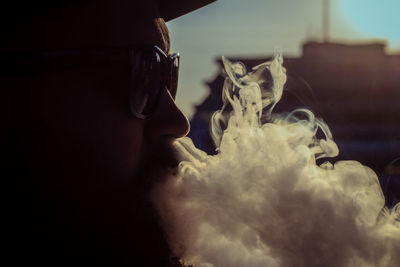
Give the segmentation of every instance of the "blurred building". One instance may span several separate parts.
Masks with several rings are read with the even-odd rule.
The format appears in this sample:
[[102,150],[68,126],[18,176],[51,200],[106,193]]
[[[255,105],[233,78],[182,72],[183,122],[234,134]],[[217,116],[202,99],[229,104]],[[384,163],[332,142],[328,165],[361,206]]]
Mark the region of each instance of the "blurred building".
[[[399,169],[400,155],[400,54],[394,55],[386,55],[384,43],[356,44],[325,43],[309,42],[303,45],[302,56],[295,58],[284,58],[284,65],[287,70],[288,81],[285,86],[282,99],[275,108],[276,112],[290,111],[299,107],[307,107],[328,124],[341,153],[335,160],[351,159],[359,161],[375,170],[380,178],[383,189],[388,188],[387,198],[392,202],[394,197],[399,199],[400,187],[400,173]],[[189,135],[193,140],[197,147],[211,154],[215,153],[215,147],[209,134],[209,122],[212,114],[222,106],[221,96],[223,83],[225,79],[222,68],[222,61],[218,59],[219,70],[214,79],[206,84],[209,88],[210,93],[203,103],[196,106],[196,111],[191,121],[191,131]],[[231,61],[241,61],[249,68],[271,59],[271,55],[264,58],[230,58]]]

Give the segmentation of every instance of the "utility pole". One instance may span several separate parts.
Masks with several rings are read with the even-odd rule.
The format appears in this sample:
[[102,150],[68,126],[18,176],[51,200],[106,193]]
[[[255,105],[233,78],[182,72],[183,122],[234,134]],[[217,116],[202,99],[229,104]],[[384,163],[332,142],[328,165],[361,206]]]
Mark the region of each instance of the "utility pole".
[[330,17],[330,1],[328,0],[323,0],[323,14],[322,18],[323,32],[323,42],[329,42],[329,30],[330,26],[329,24],[330,20],[329,15]]

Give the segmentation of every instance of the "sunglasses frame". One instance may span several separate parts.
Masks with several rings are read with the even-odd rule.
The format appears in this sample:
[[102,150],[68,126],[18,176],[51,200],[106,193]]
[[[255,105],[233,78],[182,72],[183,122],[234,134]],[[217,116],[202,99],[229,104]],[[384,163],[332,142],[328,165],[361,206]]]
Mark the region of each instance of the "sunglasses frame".
[[[130,69],[129,94],[129,108],[132,115],[137,118],[142,119],[148,118],[154,110],[162,91],[166,88],[174,99],[176,95],[178,80],[180,57],[179,53],[175,53],[171,55],[166,55],[157,45],[135,45],[130,47],[99,49],[82,49],[56,50],[37,52],[0,52],[0,72],[13,75],[18,75],[24,73],[36,73],[46,71],[53,71],[63,69],[75,68],[77,66],[97,66],[111,64],[125,63],[129,64]],[[144,82],[139,80],[138,64],[143,63],[145,53],[152,53],[153,57],[148,63],[153,63],[155,73],[152,74],[152,86],[145,89],[148,93],[152,92],[156,99],[153,99],[154,107],[146,114],[139,112],[132,107],[131,97],[137,87],[139,82]]]
[[[157,46],[148,47],[135,47],[130,49],[129,53],[131,73],[131,78],[129,87],[130,93],[129,97],[130,99],[130,110],[132,115],[140,119],[147,119],[153,112],[158,103],[162,90],[167,89],[174,100],[176,96],[179,70],[180,56],[178,52],[171,55],[167,55]],[[141,91],[142,87],[148,86],[143,90],[149,94],[153,90],[152,99],[140,99],[147,102],[153,101],[149,106],[143,106],[139,109],[143,111],[136,110],[139,108],[132,103],[138,100],[137,93]],[[149,74],[151,77],[146,76],[149,68],[151,70]],[[145,112],[146,107],[149,111]],[[151,83],[143,85],[147,82]]]

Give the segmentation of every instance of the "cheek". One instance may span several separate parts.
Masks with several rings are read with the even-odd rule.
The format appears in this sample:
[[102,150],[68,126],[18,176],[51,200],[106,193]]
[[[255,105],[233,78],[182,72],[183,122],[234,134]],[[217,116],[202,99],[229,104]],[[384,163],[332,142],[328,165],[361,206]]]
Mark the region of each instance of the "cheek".
[[129,120],[113,120],[108,122],[108,127],[103,127],[100,135],[92,140],[93,146],[97,148],[95,157],[99,163],[109,167],[114,174],[125,177],[130,177],[135,173],[140,157],[143,144],[143,138],[142,134],[143,130],[143,126],[141,122]]
[[[143,122],[130,116],[125,105],[127,105],[124,79],[114,75],[104,73],[101,83],[97,82],[99,78],[88,75],[79,76],[80,83],[73,82],[74,79],[63,80],[59,77],[49,78],[46,85],[47,90],[41,89],[42,95],[36,95],[32,109],[36,113],[34,121],[38,121],[38,130],[42,153],[57,166],[61,168],[67,168],[72,172],[83,172],[95,176],[128,178],[133,175],[140,159],[140,153],[142,145]],[[110,79],[111,76],[120,79]]]

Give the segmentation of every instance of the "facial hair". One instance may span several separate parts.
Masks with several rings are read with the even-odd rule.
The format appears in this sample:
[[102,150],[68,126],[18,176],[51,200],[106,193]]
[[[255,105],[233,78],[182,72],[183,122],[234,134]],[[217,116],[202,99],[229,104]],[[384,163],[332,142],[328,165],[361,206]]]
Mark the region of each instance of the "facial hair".
[[147,143],[142,150],[141,159],[138,165],[138,169],[133,179],[130,187],[132,191],[131,193],[134,212],[141,215],[139,222],[140,229],[137,235],[142,239],[141,246],[144,251],[142,253],[154,259],[158,257],[159,261],[153,262],[158,266],[181,266],[177,258],[172,254],[166,239],[166,234],[161,225],[160,217],[156,209],[152,198],[151,197],[153,189],[160,183],[168,179],[173,179],[177,172],[179,162],[176,150],[173,145],[174,138],[165,138],[155,142]]

